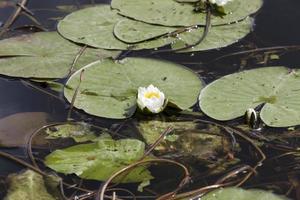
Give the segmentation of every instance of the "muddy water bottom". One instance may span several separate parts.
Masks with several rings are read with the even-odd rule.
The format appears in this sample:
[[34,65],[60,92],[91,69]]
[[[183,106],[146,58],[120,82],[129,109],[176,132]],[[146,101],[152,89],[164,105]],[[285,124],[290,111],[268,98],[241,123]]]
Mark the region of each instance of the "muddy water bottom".
[[[300,28],[299,24],[300,14],[299,10],[300,0],[265,0],[264,6],[256,16],[253,32],[241,41],[235,44],[225,48],[203,52],[180,54],[163,53],[157,54],[152,54],[148,51],[129,52],[128,56],[134,56],[149,57],[167,60],[185,65],[199,73],[206,83],[210,82],[221,76],[242,70],[272,65],[276,66],[280,65],[293,68],[300,68],[300,51],[282,50],[270,53],[278,55],[280,59],[269,59],[270,51],[264,51],[247,54],[230,55],[236,52],[246,51],[250,49],[267,47],[296,45],[300,45]],[[30,126],[19,125],[24,132],[30,132],[32,128],[39,128],[40,124],[34,121],[42,118],[38,113],[46,114],[46,122],[64,122],[67,117],[69,106],[63,99],[56,99],[34,88],[20,80],[1,76],[0,81],[0,126],[3,119],[6,125],[1,125],[0,130],[12,133],[16,131],[14,125],[9,126],[9,122],[31,118]],[[299,159],[292,156],[269,162],[259,170],[259,175],[245,187],[253,187],[272,188],[283,195],[289,191],[291,177],[296,180],[299,176]],[[91,1],[57,0],[30,0],[27,7],[34,12],[35,16],[46,30],[55,30],[57,20],[68,14],[57,9],[57,5],[71,5],[77,7],[91,3]],[[131,125],[136,123],[134,118],[126,122],[124,127],[124,121],[95,118],[78,111],[72,116],[75,120],[88,122],[122,132],[129,137],[136,137],[136,133]],[[161,177],[155,180],[156,190],[162,192],[166,192],[168,188],[175,188],[178,180],[172,178],[175,174],[179,174],[178,169],[165,166],[161,168],[154,166],[152,170],[154,176]],[[39,30],[32,21],[22,14],[13,25],[11,30],[6,37]],[[8,174],[20,171],[22,167],[6,159],[0,158],[0,177],[3,181]],[[202,167],[196,168],[199,177],[194,178],[194,182],[190,185],[190,189],[205,185],[206,182],[213,182],[217,177],[209,177],[203,180],[201,174]],[[26,160],[25,148],[19,148],[17,146],[12,148],[0,149]],[[13,11],[13,7],[0,8],[0,25],[6,21]],[[254,165],[253,161],[249,157],[250,151],[242,151],[238,155],[244,164]],[[273,157],[283,153],[283,151],[265,147],[264,151],[268,156]],[[284,138],[285,143],[293,147],[299,146],[298,138]],[[277,132],[285,132],[285,129],[266,129],[258,133],[262,135]],[[1,197],[5,194],[7,188],[5,182],[0,183]],[[298,189],[288,193],[291,198],[296,199],[300,193]],[[20,113],[32,113],[22,118],[7,118]],[[94,188],[98,187],[100,183],[92,182],[85,183]],[[99,0],[94,3],[110,3],[109,0]],[[267,185],[266,182],[281,182],[276,185]],[[16,143],[16,135],[9,139]],[[41,88],[48,90],[46,86],[37,85]],[[242,119],[230,123],[240,123]],[[240,144],[247,149],[246,144]],[[132,129],[131,134],[127,131]],[[39,150],[43,152],[48,150]]]

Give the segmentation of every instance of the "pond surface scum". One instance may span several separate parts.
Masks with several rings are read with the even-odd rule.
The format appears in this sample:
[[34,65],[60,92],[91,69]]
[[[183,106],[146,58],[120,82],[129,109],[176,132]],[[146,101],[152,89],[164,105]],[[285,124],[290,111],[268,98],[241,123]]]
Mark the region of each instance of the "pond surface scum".
[[[300,25],[300,0],[262,0],[241,0],[231,0],[225,8],[200,0],[0,0],[0,199],[13,200],[117,199],[202,200],[274,200],[291,199],[300,200]],[[151,103],[162,96],[157,113],[151,113]],[[145,92],[144,98],[138,99],[140,89]],[[145,88],[153,84],[151,91]]]

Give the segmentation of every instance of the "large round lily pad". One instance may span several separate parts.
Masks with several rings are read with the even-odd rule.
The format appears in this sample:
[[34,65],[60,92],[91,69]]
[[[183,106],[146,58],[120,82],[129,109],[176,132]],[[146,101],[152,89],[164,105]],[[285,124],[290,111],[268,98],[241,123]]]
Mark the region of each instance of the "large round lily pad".
[[[173,41],[169,38],[164,38],[160,40],[156,40],[146,41],[152,33],[148,33],[144,35],[139,34],[136,39],[132,42],[128,39],[119,40],[114,34],[114,25],[123,20],[127,19],[117,14],[117,12],[111,9],[109,5],[102,5],[93,7],[80,10],[72,13],[59,22],[58,27],[57,27],[60,34],[64,37],[72,41],[79,43],[85,44],[93,47],[107,49],[118,49],[123,50],[130,49],[134,50],[143,49],[150,49],[160,47],[170,43]],[[120,38],[120,31],[115,31]],[[130,44],[138,41],[142,43]],[[143,25],[142,26],[141,23],[138,25],[144,27],[148,25]],[[122,35],[128,35],[125,31]],[[140,32],[145,33],[145,29]],[[125,43],[128,41],[130,43]]]
[[284,127],[298,125],[300,124],[300,74],[298,70],[291,70],[284,67],[268,67],[245,71],[225,76],[211,83],[202,90],[199,98],[202,111],[209,116],[218,120],[230,120],[244,115],[248,108],[254,108],[259,105],[264,104],[260,114],[261,119],[269,126],[274,127]]
[[232,187],[228,188],[223,188],[210,192],[202,197],[201,196],[201,200],[254,200],[252,199],[259,200],[288,200],[288,198],[274,194],[272,192],[261,190],[255,189],[245,190],[241,188],[237,188]]
[[113,31],[115,23],[123,19],[123,17],[118,15],[116,11],[111,10],[110,5],[102,5],[98,6],[87,8],[74,12],[68,15],[62,20],[58,24],[57,28],[60,34],[66,38],[75,42],[86,44],[94,47],[108,49],[127,49],[129,45],[124,43],[116,38],[113,34]]
[[[55,32],[42,32],[1,40],[0,43],[0,74],[17,77],[34,78],[61,78],[67,75],[76,56],[82,47],[68,41],[64,39]],[[78,69],[94,61],[108,57],[115,56],[120,52],[103,50],[99,49],[87,48],[77,62],[74,69]]]
[[[111,6],[119,12],[120,14],[136,20],[141,21],[152,24],[158,24],[168,26],[189,26],[198,24],[203,26],[205,23],[205,13],[199,13],[194,11],[194,4],[190,3],[182,3],[171,0],[112,0]],[[230,13],[223,17],[213,16],[211,21],[213,25],[227,24],[241,20],[253,13],[255,13],[262,5],[262,0],[253,0],[249,1],[245,0],[235,0],[229,2],[225,7],[225,11]]]
[[[75,103],[75,107],[81,109],[90,114],[102,117],[111,118],[124,118],[129,117],[136,111],[136,101],[137,91],[139,87],[146,87],[152,84],[161,90],[173,105],[175,105],[181,109],[187,109],[195,104],[201,87],[201,82],[197,75],[184,67],[173,63],[151,59],[135,58],[127,58],[118,62],[110,59],[106,59],[92,63],[84,68],[83,79]],[[65,96],[70,103],[79,81],[81,70],[77,71],[68,81],[65,90]]]
[[[97,48],[112,49],[128,49],[135,50],[156,48],[171,44],[173,49],[180,48],[184,45],[194,44],[202,35],[204,28],[200,26],[198,29],[185,31],[181,31],[184,27],[178,28],[153,25],[125,18],[119,15],[107,5],[99,6],[83,9],[70,14],[58,23],[58,31],[66,38],[75,42],[86,44]],[[251,19],[249,18],[238,23],[228,24],[220,26],[213,26],[205,41],[196,47],[183,52],[204,50],[223,47],[235,42],[246,35],[251,31],[252,23]],[[180,34],[168,34],[168,33],[178,32]]]

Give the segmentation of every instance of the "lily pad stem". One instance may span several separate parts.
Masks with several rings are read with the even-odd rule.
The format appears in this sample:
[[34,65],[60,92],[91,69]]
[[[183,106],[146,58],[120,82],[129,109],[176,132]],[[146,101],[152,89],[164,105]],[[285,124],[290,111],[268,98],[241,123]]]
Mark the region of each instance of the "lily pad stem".
[[161,133],[159,137],[149,148],[144,154],[143,158],[140,160],[142,160],[148,156],[160,143],[165,137],[167,135],[173,131],[174,129],[174,128],[170,126],[171,127],[168,127],[165,131]]
[[206,11],[206,21],[203,34],[202,35],[196,43],[192,44],[188,44],[187,46],[177,49],[174,50],[174,52],[185,50],[192,48],[198,45],[205,39],[209,32],[211,25],[211,9],[209,5],[208,4]]
[[84,70],[85,69],[81,70],[80,75],[80,77],[78,85],[73,95],[71,102],[70,108],[68,112],[67,119],[68,120],[70,120],[73,107],[74,107],[74,105],[79,89],[83,78]]
[[[200,44],[206,37],[207,36],[211,26],[211,20],[212,10],[210,6],[209,2],[207,2],[206,13],[206,19],[205,24],[204,31],[202,35],[196,43],[192,44],[186,44],[186,46],[178,49],[172,49],[156,50],[151,52],[150,55],[161,53],[176,52],[181,51],[192,48]],[[159,37],[169,37],[172,35],[174,35],[186,32],[191,29],[196,29],[200,27],[197,25],[193,25],[193,26],[182,28],[180,28],[170,33],[168,33]],[[127,56],[132,50],[129,49],[129,50],[123,52],[116,57],[115,60],[121,60]]]
[[248,180],[251,176],[251,175],[255,174],[256,169],[260,166],[262,165],[263,161],[265,161],[266,157],[266,156],[262,150],[255,144],[255,142],[244,134],[242,130],[228,126],[224,125],[218,123],[200,119],[198,119],[194,121],[196,121],[208,124],[212,124],[219,127],[224,129],[227,133],[231,134],[232,133],[242,138],[251,144],[257,151],[260,156],[260,158],[259,160],[254,167],[252,167],[253,170],[248,173],[238,184],[237,187],[240,186]]
[[[228,54],[218,57],[217,58],[213,60],[208,63],[209,64],[228,57],[241,55],[246,54],[256,53],[263,52],[274,51],[278,52],[283,51],[299,51],[300,49],[300,45],[290,45],[288,46],[279,46],[265,47],[252,49],[248,50],[240,51]],[[200,63],[196,63],[194,64],[198,64]]]
[[[207,3],[206,12],[206,18],[204,30],[203,34],[201,36],[198,41],[192,44],[186,44],[186,46],[181,48],[175,49],[169,49],[154,51],[150,53],[152,54],[163,53],[172,52],[176,52],[186,50],[194,47],[198,45],[205,39],[209,32],[211,25],[211,19],[212,11],[209,3]],[[179,31],[182,32],[179,30],[177,30],[173,32],[168,34],[169,35],[175,34]],[[199,28],[199,26],[197,25],[192,27],[195,29]],[[184,32],[187,30],[189,30],[189,28],[186,28]]]
[[125,167],[120,170],[112,175],[102,186],[97,193],[96,200],[104,200],[105,194],[109,185],[115,178],[132,169],[138,166],[150,163],[166,163],[173,164],[183,169],[185,175],[184,176],[177,189],[170,193],[168,193],[168,197],[166,199],[170,198],[178,192],[178,190],[182,188],[182,186],[189,182],[190,178],[190,174],[188,169],[187,168],[187,167],[180,163],[172,160],[164,159],[150,159],[148,160],[141,160]]
[[75,57],[73,61],[69,70],[69,72],[68,76],[70,76],[74,71],[75,66],[77,63],[77,62],[79,59],[83,54],[87,48],[87,45],[84,45],[79,51]]

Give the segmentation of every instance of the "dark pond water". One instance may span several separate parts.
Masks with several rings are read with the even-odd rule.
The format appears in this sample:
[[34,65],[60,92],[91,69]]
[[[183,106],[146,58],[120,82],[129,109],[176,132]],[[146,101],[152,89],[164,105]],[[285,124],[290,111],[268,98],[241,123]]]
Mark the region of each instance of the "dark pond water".
[[[274,65],[280,65],[295,68],[300,68],[300,51],[280,47],[295,45],[300,45],[300,28],[299,24],[300,16],[300,0],[265,0],[264,5],[255,18],[255,23],[253,32],[237,43],[225,48],[204,52],[181,54],[165,53],[153,54],[149,51],[130,52],[128,56],[150,57],[167,60],[185,65],[198,72],[206,83],[210,82],[221,76],[245,69]],[[13,133],[21,129],[27,133],[47,122],[64,122],[67,117],[69,106],[60,94],[55,93],[59,98],[55,98],[43,91],[51,92],[47,86],[42,84],[34,84],[34,88],[26,81],[5,77],[0,77],[0,133]],[[272,189],[279,194],[286,194],[293,199],[300,199],[299,165],[299,159],[288,156],[282,159],[267,163],[259,170],[259,174],[244,186]],[[90,4],[92,1],[56,0],[29,0],[27,7],[34,12],[35,16],[46,29],[54,31],[58,19],[67,14],[56,9],[57,5],[74,5],[79,7],[85,4]],[[134,136],[134,129],[131,125],[135,123],[135,118],[125,121],[109,120],[92,117],[76,110],[71,117],[78,121],[82,120],[106,127],[114,131],[125,125],[121,130],[128,134],[128,129],[133,131],[128,136]],[[163,193],[168,191],[178,183],[173,174],[180,174],[177,169],[169,166],[153,167],[153,174],[159,176],[152,189]],[[18,172],[23,167],[0,157],[0,176],[1,196],[5,195],[6,189],[5,178],[9,173]],[[39,30],[33,27],[34,23],[22,14],[13,25],[11,30],[6,37]],[[197,162],[192,163],[197,175],[190,187],[195,188],[200,187],[217,179],[215,176],[201,176],[202,167],[197,168]],[[26,159],[26,155],[23,148],[11,147],[6,144],[1,150],[8,152],[16,156]],[[14,7],[0,7],[0,24],[4,24]],[[241,163],[254,164],[250,157],[253,152],[246,148],[240,154]],[[277,51],[260,51],[235,55],[231,53],[246,51],[253,48],[278,47]],[[285,137],[283,142],[286,146],[297,148],[299,144],[297,137]],[[271,157],[286,153],[285,151],[277,150],[264,145],[263,149],[267,155]],[[16,140],[26,139],[15,133],[15,137],[6,138],[5,142],[18,143]],[[276,132],[281,132],[286,130],[264,129],[257,135],[265,135]],[[100,183],[86,182],[87,186],[97,188]],[[267,56],[269,53],[279,55],[279,59],[271,59]],[[45,153],[45,149],[36,149],[36,155]],[[110,3],[109,0],[99,0],[94,3]],[[25,125],[19,121],[28,120]],[[23,116],[17,116],[21,113],[28,113]],[[231,124],[242,122],[239,120]],[[241,147],[246,146],[242,142]],[[294,185],[290,183],[292,178]]]

